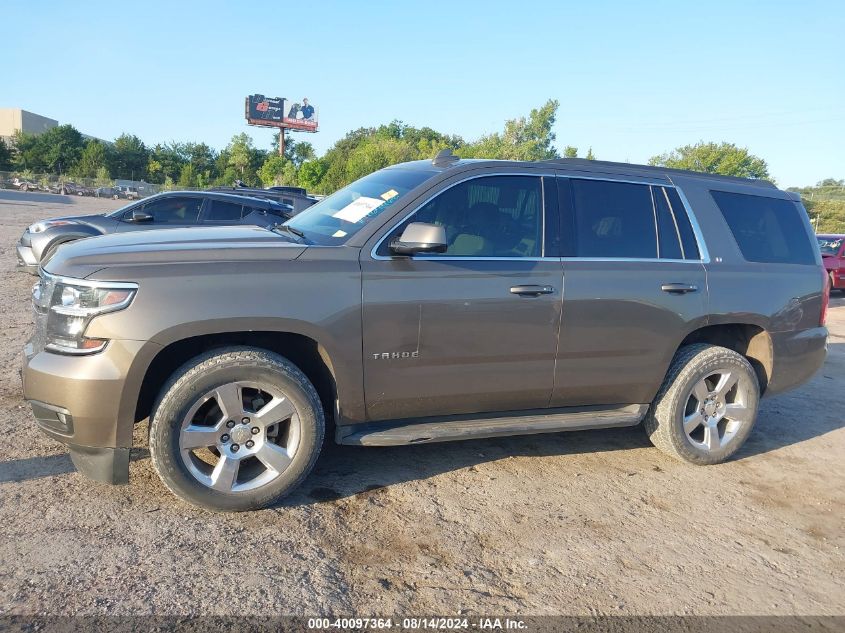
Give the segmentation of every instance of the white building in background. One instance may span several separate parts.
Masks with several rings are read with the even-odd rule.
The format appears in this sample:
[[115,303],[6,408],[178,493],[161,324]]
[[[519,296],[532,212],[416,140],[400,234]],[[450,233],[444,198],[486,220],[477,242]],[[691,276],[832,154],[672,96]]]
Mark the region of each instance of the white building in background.
[[18,108],[0,108],[0,138],[8,142],[13,136],[18,131],[35,134],[39,134],[59,125],[59,121]]

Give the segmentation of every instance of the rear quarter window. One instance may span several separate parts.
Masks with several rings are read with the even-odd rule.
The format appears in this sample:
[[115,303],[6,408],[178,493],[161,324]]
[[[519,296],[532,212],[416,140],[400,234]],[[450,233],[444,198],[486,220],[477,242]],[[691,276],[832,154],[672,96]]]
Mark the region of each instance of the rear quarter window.
[[794,202],[787,200],[753,195],[711,190],[711,194],[730,229],[743,256],[747,261],[765,263],[816,264],[815,249],[810,239],[801,216],[802,211]]

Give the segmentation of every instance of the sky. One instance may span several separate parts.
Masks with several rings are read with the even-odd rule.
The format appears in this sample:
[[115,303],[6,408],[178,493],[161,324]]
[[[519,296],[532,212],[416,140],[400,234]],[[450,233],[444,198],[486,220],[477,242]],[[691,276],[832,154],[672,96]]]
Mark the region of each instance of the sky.
[[555,126],[556,147],[577,146],[582,157],[590,146],[598,159],[639,163],[681,145],[703,141],[732,141],[764,159],[781,187],[810,185],[826,177],[845,178],[845,4],[842,0],[665,2],[543,2],[369,0],[289,2],[159,1],[127,3],[93,0],[78,2],[4,0],[1,50],[0,107],[18,107],[74,125],[83,133],[110,140],[127,131],[147,142],[202,141],[222,149],[236,133],[247,131],[259,147],[270,147],[273,131],[245,125],[244,98],[253,93],[310,101],[319,108],[320,132],[294,134],[294,140],[309,140],[320,155],[350,130],[397,120],[472,139],[503,128],[505,120],[525,115],[551,98],[561,102]]

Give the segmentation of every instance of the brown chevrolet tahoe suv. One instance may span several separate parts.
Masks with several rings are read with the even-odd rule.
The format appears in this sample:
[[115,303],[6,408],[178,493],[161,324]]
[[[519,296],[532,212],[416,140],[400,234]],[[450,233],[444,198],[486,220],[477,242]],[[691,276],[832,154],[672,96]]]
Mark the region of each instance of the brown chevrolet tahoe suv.
[[800,199],[768,183],[641,166],[569,159],[533,163],[461,160],[444,151],[433,160],[395,165],[360,179],[273,230],[247,226],[176,229],[95,237],[65,245],[44,263],[33,296],[37,330],[25,349],[24,390],[41,430],[67,445],[78,470],[100,482],[127,483],[134,425],[148,417],[151,460],[166,485],[183,500],[216,510],[248,510],[269,505],[298,486],[313,468],[329,424],[337,443],[379,446],[641,424],[658,448],[693,465],[716,464],[736,453],[753,429],[760,398],[801,385],[822,365],[826,351],[827,274]]

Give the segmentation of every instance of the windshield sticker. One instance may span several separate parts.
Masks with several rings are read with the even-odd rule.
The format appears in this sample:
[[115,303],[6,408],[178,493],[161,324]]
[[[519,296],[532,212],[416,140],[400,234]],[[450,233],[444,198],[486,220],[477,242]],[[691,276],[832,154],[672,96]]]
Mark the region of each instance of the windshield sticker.
[[378,207],[384,204],[385,200],[378,198],[373,198],[361,196],[345,207],[334,213],[333,217],[352,223],[357,223]]
[[382,199],[386,201],[391,199],[397,196],[398,192],[392,189],[380,195]]

